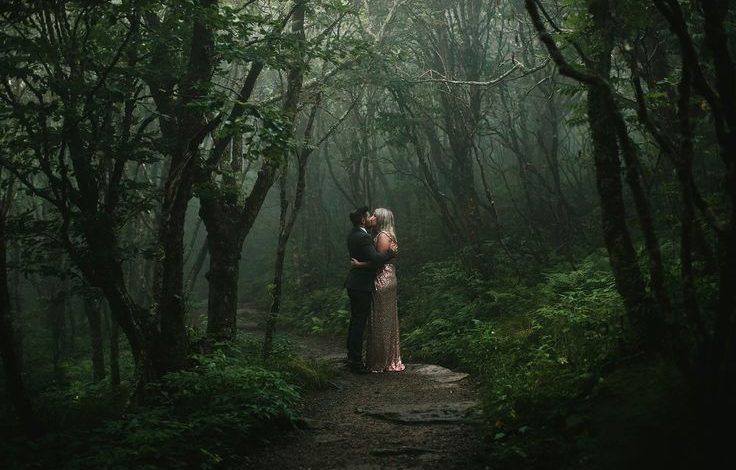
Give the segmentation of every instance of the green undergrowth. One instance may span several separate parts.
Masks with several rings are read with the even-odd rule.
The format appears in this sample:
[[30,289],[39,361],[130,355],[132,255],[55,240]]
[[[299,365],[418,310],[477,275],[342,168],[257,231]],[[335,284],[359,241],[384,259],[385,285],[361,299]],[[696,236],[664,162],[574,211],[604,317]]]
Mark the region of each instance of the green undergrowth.
[[312,334],[345,334],[348,328],[350,316],[349,309],[349,302],[345,288],[327,287],[313,290],[306,295],[288,297],[287,302],[286,313],[280,316],[279,321],[281,325]]
[[4,429],[5,439],[0,440],[0,462],[4,468],[226,468],[248,464],[248,452],[256,445],[275,438],[294,423],[296,406],[304,390],[325,385],[328,379],[326,366],[317,362],[310,362],[294,354],[293,345],[277,340],[274,353],[267,363],[260,360],[260,337],[244,335],[235,345],[211,354],[194,356],[192,368],[165,375],[159,382],[148,385],[145,390],[147,406],[132,406],[127,402],[129,383],[124,383],[121,389],[113,390],[107,382],[96,384],[76,382],[46,390],[36,400],[48,431],[41,438],[32,441],[14,435],[11,429]]
[[[480,431],[485,437],[487,462],[494,468],[595,468],[603,464],[595,456],[618,453],[617,449],[630,433],[635,434],[647,429],[648,423],[662,418],[660,411],[650,412],[648,405],[659,401],[665,409],[683,410],[681,397],[683,388],[673,367],[664,361],[645,362],[627,358],[622,351],[624,310],[604,252],[596,252],[572,265],[567,262],[553,263],[530,278],[518,280],[510,266],[495,264],[493,275],[464,264],[462,257],[439,262],[426,263],[412,275],[399,276],[399,314],[401,325],[402,356],[405,362],[430,362],[467,371],[479,382],[483,414]],[[347,331],[348,305],[344,290],[335,288],[316,291],[302,299],[294,323],[306,330],[343,334]],[[618,402],[609,397],[632,397],[642,395],[642,406],[636,406],[635,400],[624,399],[625,409],[617,410]],[[624,422],[639,423],[636,432],[615,424]],[[608,441],[604,430],[609,425],[618,434]],[[681,412],[665,413],[674,420],[684,419]],[[615,423],[607,423],[610,418],[619,415],[625,417]],[[636,453],[634,447],[621,451],[628,456]]]

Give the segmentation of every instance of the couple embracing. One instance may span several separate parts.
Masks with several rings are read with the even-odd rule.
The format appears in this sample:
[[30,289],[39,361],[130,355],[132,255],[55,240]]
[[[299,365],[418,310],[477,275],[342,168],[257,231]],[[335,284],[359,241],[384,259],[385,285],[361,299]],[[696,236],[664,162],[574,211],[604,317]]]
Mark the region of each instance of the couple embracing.
[[[372,214],[368,207],[361,207],[352,211],[349,216],[353,227],[348,236],[347,242],[351,260],[351,268],[345,284],[350,301],[351,312],[347,343],[347,365],[353,372],[384,372],[405,370],[400,355],[398,318],[397,311],[397,284],[394,263],[398,245],[395,234],[393,213],[389,209],[381,208],[375,209]],[[363,366],[363,338],[367,326],[366,362]]]

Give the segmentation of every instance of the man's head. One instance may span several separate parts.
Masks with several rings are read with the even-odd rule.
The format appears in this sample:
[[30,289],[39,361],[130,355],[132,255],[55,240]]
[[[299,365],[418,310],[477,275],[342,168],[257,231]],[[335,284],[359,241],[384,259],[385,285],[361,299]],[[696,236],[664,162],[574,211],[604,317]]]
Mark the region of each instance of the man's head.
[[350,220],[354,227],[363,226],[371,226],[375,225],[375,217],[371,213],[367,206],[356,208],[356,209],[350,212],[349,216]]

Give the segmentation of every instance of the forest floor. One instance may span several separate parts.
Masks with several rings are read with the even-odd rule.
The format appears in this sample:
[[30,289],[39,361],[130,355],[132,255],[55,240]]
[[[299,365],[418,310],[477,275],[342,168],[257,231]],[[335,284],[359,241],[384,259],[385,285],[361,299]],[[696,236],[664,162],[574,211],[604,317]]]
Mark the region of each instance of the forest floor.
[[[327,364],[331,377],[328,387],[308,392],[303,398],[299,411],[301,417],[296,428],[250,454],[246,468],[263,469],[413,469],[484,468],[479,453],[483,445],[471,417],[478,400],[477,386],[468,376],[439,366],[426,364],[407,364],[406,371],[377,374],[355,374],[344,367],[344,338],[329,336],[311,336],[288,332],[289,340],[295,343],[299,354],[307,359],[321,361]],[[246,318],[241,327],[247,331],[258,332],[258,323]]]

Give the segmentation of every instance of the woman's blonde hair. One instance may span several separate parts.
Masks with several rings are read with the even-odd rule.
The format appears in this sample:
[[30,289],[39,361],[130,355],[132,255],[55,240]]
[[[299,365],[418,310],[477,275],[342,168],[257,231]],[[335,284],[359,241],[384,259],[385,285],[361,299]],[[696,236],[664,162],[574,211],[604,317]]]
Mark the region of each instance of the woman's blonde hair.
[[376,208],[374,211],[374,215],[376,218],[376,230],[380,232],[380,231],[384,231],[388,233],[395,241],[397,241],[395,231],[394,216],[391,210],[386,208]]

